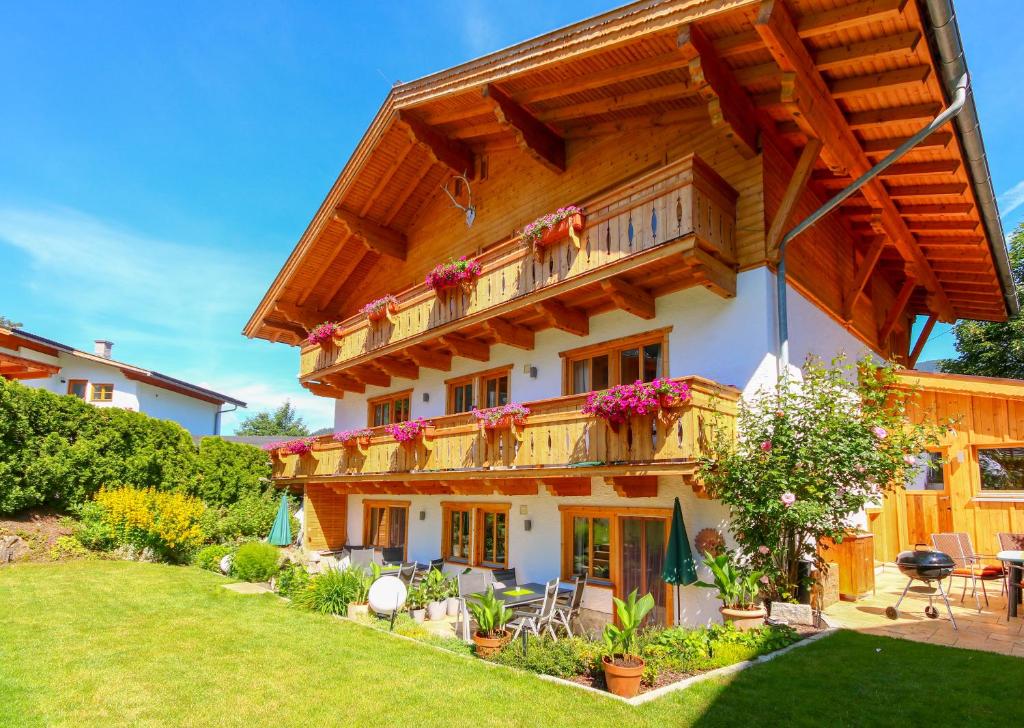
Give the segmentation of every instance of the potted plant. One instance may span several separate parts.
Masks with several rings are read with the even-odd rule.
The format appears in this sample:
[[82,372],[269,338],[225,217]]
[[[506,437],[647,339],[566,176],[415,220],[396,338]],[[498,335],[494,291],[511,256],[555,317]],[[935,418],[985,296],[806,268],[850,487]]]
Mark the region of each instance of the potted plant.
[[525,242],[530,245],[536,256],[544,248],[570,237],[577,250],[580,246],[580,241],[577,233],[584,228],[584,212],[579,206],[570,205],[537,218],[523,228],[522,237]]
[[411,587],[408,592],[407,601],[407,605],[410,611],[410,614],[414,622],[421,623],[426,619],[426,598],[425,589],[422,584],[418,584]]
[[482,430],[498,430],[507,429],[522,425],[530,414],[530,409],[519,403],[509,403],[501,406],[483,409],[474,409],[472,412]]
[[352,597],[347,607],[347,616],[351,619],[365,618],[369,611],[368,593],[371,585],[380,575],[380,566],[376,564],[371,564],[371,575],[366,574],[360,567],[350,566],[344,571],[350,580],[352,591]]
[[401,444],[411,444],[421,437],[426,436],[432,433],[434,428],[432,423],[424,420],[422,417],[415,420],[410,420],[398,423],[392,423],[385,426],[385,431]]
[[605,624],[603,636],[607,652],[602,658],[602,663],[606,684],[610,692],[621,697],[632,698],[639,692],[640,684],[645,665],[645,661],[637,655],[636,633],[646,616],[656,605],[652,594],[647,594],[638,599],[638,590],[634,589],[624,601],[613,596],[618,624]]
[[659,401],[659,405],[662,410],[668,410],[680,406],[688,401],[691,396],[689,385],[683,382],[677,382],[667,378],[659,378],[651,382],[651,386]]
[[311,452],[317,440],[317,437],[305,437],[285,442],[283,447],[287,453],[294,454],[302,456]]
[[458,615],[460,598],[457,578],[452,577],[447,580],[448,587],[447,600],[446,599],[447,614],[450,618]]
[[337,332],[338,327],[336,323],[332,322],[324,322],[309,330],[306,341],[310,345],[318,345],[322,348],[326,348],[327,344],[332,342]]
[[485,659],[492,657],[508,642],[511,636],[505,626],[512,617],[512,612],[506,608],[504,604],[494,596],[494,590],[492,585],[485,594],[475,596],[467,602],[467,606],[477,624],[477,630],[473,633],[472,640],[476,648],[477,655]]
[[467,260],[466,256],[462,256],[457,260],[439,264],[426,276],[425,285],[438,294],[446,290],[457,287],[461,287],[468,293],[475,284],[482,272],[482,267],[478,260]]
[[763,625],[766,614],[766,610],[756,602],[759,593],[763,572],[743,568],[736,564],[731,555],[727,552],[716,555],[710,553],[705,555],[703,562],[711,571],[714,579],[713,584],[701,581],[695,582],[698,586],[717,589],[719,597],[723,605],[720,609],[724,622],[730,622],[739,629],[744,631]]
[[333,439],[347,447],[351,447],[356,446],[365,447],[369,445],[372,434],[372,430],[365,428],[355,429],[337,432],[333,435]]
[[386,318],[390,319],[392,315],[398,312],[398,300],[393,294],[387,294],[366,304],[360,309],[360,313],[364,314],[371,323],[379,322]]
[[618,385],[606,390],[591,392],[581,410],[582,414],[590,414],[606,420],[613,432],[618,432],[619,426],[633,417],[656,414],[660,408],[660,400],[651,383],[646,383],[639,380],[633,384]]
[[440,620],[445,617],[447,609],[446,604],[449,586],[446,578],[440,570],[432,569],[428,573],[422,584],[425,589],[427,606],[427,618],[433,621]]

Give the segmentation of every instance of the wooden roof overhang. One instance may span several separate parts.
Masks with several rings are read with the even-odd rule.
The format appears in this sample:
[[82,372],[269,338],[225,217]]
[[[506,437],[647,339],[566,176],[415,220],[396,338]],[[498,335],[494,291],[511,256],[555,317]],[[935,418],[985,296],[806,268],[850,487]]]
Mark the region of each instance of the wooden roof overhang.
[[[566,148],[574,139],[661,125],[710,124],[719,128],[742,154],[755,155],[769,142],[791,157],[797,171],[775,218],[766,222],[770,248],[793,223],[795,202],[806,185],[825,200],[871,166],[935,116],[948,101],[917,1],[907,0],[680,0],[635,3],[437,74],[393,88],[335,184],[245,328],[245,335],[298,344],[310,325],[351,315],[364,301],[352,300],[351,292],[382,257],[404,258],[408,234],[425,206],[455,174],[474,176],[481,152],[517,148],[555,174],[566,165]],[[979,212],[977,187],[990,181],[970,179],[958,130],[949,124],[849,200],[837,214],[857,241],[860,272],[845,294],[847,316],[873,275],[885,278],[896,293],[891,315],[880,328],[886,335],[906,312],[944,319],[1004,320],[1016,301],[1005,285],[1005,242],[995,239]],[[435,261],[423,261],[424,274]]]
[[15,380],[23,380],[45,378],[60,372],[61,367],[51,364],[11,354],[0,352],[0,377]]

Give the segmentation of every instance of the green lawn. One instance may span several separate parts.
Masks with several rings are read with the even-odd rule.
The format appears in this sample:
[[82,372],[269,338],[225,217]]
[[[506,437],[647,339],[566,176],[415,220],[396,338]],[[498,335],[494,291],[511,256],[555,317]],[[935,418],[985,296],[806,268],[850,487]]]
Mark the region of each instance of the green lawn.
[[464,723],[456,715],[473,716],[472,724],[502,726],[609,725],[710,726],[765,725],[1007,725],[1019,720],[1024,659],[841,633],[730,678],[705,684],[635,708],[359,627],[299,611],[272,596],[240,596],[220,588],[221,577],[189,568],[115,562],[77,562],[56,565],[30,564],[0,568],[0,726],[165,725],[318,725],[442,726]]

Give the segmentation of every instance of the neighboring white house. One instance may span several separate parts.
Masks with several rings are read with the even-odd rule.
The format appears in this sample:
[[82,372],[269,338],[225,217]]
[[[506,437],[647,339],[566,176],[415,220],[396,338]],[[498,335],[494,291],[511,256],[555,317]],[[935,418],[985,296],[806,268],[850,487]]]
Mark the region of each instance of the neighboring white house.
[[112,341],[96,340],[93,354],[21,330],[0,328],[0,377],[19,380],[28,386],[40,387],[55,393],[76,396],[98,407],[115,407],[141,412],[155,418],[175,421],[195,436],[220,434],[221,414],[245,406],[245,402],[157,372],[111,359]]

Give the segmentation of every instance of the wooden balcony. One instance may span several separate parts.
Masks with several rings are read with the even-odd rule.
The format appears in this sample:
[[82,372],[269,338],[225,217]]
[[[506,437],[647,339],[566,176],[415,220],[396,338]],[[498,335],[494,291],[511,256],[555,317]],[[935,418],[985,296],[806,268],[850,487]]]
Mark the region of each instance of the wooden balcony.
[[278,484],[329,483],[341,492],[356,493],[536,493],[540,484],[560,495],[589,495],[591,477],[607,477],[622,495],[652,495],[657,475],[679,475],[701,492],[694,477],[700,456],[705,452],[711,427],[733,428],[738,390],[695,376],[680,378],[690,385],[691,401],[657,417],[639,417],[615,430],[605,420],[581,413],[587,395],[573,395],[527,403],[532,413],[517,431],[482,431],[471,413],[433,418],[434,432],[417,443],[398,443],[381,428],[375,428],[367,446],[343,445],[324,435],[309,454],[274,456],[273,477]]
[[487,361],[491,344],[501,343],[532,350],[536,330],[555,327],[577,335],[586,334],[590,316],[619,307],[643,318],[653,318],[657,296],[700,284],[725,297],[735,296],[735,191],[697,156],[690,155],[583,203],[587,216],[579,247],[568,239],[545,248],[538,258],[518,236],[500,243],[478,255],[484,270],[470,293],[457,288],[439,295],[418,286],[398,294],[399,310],[390,319],[371,324],[361,315],[342,322],[342,336],[324,346],[306,346],[301,351],[300,378],[313,393],[340,398],[347,391],[363,392],[366,384],[388,386],[392,375],[415,379],[419,365],[448,370],[453,354]]

